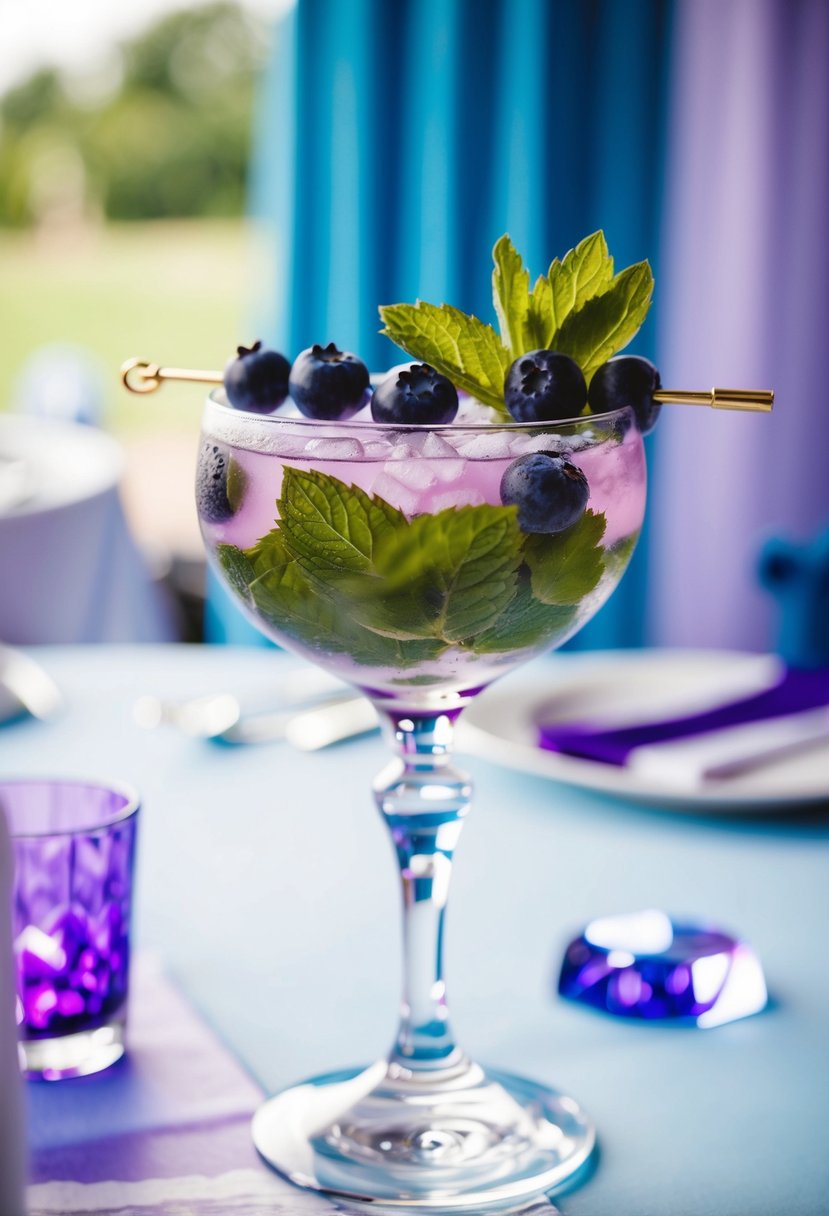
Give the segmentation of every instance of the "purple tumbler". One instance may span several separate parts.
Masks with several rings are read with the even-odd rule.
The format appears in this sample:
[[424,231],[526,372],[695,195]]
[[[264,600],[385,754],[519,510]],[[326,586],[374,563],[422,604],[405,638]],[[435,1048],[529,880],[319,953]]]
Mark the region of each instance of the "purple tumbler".
[[129,934],[135,842],[139,802],[133,790],[71,780],[23,779],[0,782],[0,805],[6,816],[14,850],[12,927],[16,968],[17,1012],[21,1065],[24,1075],[51,1080],[97,1072],[113,1063],[123,1054],[129,967]]

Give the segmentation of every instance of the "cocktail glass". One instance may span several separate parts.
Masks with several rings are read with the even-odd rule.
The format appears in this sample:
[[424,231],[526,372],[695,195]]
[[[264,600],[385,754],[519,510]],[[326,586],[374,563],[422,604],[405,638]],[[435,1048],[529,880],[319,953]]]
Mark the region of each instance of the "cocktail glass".
[[[230,409],[219,392],[205,406],[197,487],[202,529],[210,561],[245,613],[264,634],[356,686],[374,702],[394,757],[374,782],[374,795],[398,860],[403,894],[404,985],[399,1028],[389,1056],[372,1066],[316,1077],[268,1099],[253,1118],[253,1139],[261,1155],[291,1182],[348,1199],[432,1211],[489,1209],[550,1191],[576,1172],[591,1154],[595,1137],[592,1121],[573,1099],[537,1083],[487,1070],[468,1058],[455,1041],[448,1015],[442,957],[444,921],[453,854],[470,804],[471,780],[452,763],[453,728],[465,705],[493,680],[572,636],[606,600],[624,571],[643,520],[646,476],[642,440],[630,409],[548,424],[458,424],[434,428],[360,422],[326,423],[281,413],[262,417]],[[534,451],[554,452],[582,470],[591,490],[586,513],[558,535],[525,534],[499,494],[502,476],[512,461]]]

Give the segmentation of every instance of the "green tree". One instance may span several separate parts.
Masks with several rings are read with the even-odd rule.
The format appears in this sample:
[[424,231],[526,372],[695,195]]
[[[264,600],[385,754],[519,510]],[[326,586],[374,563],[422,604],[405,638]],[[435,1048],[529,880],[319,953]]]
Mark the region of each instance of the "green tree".
[[256,75],[264,53],[263,29],[237,5],[223,1],[170,15],[122,48],[123,74],[118,92],[92,111],[72,100],[56,70],[41,71],[0,100],[0,224],[26,225],[38,219],[41,200],[53,197],[41,186],[52,165],[60,186],[60,167],[72,153],[83,167],[89,206],[114,220],[237,214],[242,210]]

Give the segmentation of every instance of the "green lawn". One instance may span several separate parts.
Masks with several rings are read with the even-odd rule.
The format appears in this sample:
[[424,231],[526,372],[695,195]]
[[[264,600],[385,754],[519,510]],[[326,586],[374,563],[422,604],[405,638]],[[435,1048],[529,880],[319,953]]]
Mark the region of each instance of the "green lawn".
[[120,386],[118,370],[122,360],[134,355],[170,365],[220,369],[237,344],[252,337],[247,328],[254,288],[249,271],[257,263],[242,221],[188,221],[111,225],[66,237],[0,232],[0,410],[10,405],[13,384],[27,356],[44,344],[57,341],[77,343],[100,359],[108,386],[106,425],[118,432],[175,427],[197,420],[204,391],[199,386],[167,385],[151,397],[129,396]]

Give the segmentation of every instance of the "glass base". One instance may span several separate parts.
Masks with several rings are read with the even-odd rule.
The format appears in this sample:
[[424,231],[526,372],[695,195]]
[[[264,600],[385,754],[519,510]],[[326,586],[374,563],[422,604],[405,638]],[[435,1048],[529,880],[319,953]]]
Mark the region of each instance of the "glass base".
[[571,1098],[522,1078],[484,1070],[464,1060],[456,1069],[415,1076],[384,1061],[365,1070],[349,1070],[321,1076],[280,1093],[263,1104],[253,1118],[252,1131],[255,1147],[267,1162],[296,1185],[353,1201],[435,1211],[479,1210],[545,1194],[569,1179],[587,1160],[595,1144],[594,1124]]
[[29,1079],[57,1080],[67,1078],[94,1074],[112,1065],[125,1053],[125,1034],[123,1021],[118,1021],[93,1029],[51,1038],[19,1040],[18,1048],[20,1065],[23,1076]]

